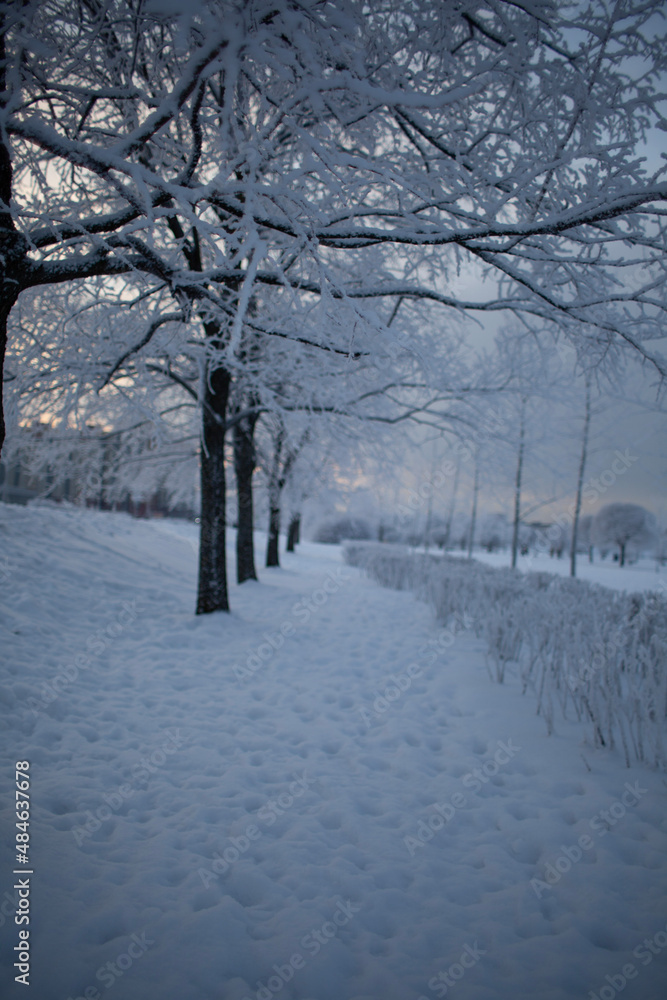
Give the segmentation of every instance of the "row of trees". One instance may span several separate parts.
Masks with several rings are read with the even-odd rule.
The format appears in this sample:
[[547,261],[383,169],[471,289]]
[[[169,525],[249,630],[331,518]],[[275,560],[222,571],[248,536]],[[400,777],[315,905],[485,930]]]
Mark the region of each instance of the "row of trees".
[[[268,482],[275,555],[281,494],[300,452],[313,440],[352,439],[363,446],[366,426],[387,426],[416,417],[455,431],[461,402],[499,389],[495,377],[465,369],[459,336],[470,316],[512,315],[522,330],[567,336],[586,372],[631,348],[661,378],[667,368],[657,349],[666,305],[660,277],[664,259],[664,176],[637,155],[663,122],[658,88],[664,51],[660,1],[560,5],[469,0],[453,5],[417,0],[407,5],[369,5],[349,0],[290,2],[207,0],[193,4],[30,0],[0,6],[0,336],[10,427],[37,415],[63,428],[91,423],[126,435],[134,449],[198,448],[201,483],[201,537],[197,612],[228,610],[226,567],[226,446],[231,437],[238,498],[239,576],[252,576],[252,489],[258,421],[271,441]],[[462,273],[476,294],[458,294]]]
[[[414,446],[410,478],[392,486],[390,463],[376,465],[375,478],[386,482],[383,491],[376,491],[376,502],[366,513],[381,526],[384,538],[423,544],[462,547],[471,551],[474,544],[510,546],[514,566],[520,551],[539,546],[570,557],[571,575],[575,576],[577,554],[592,545],[590,531],[594,513],[620,489],[621,495],[651,488],[652,471],[659,472],[639,416],[647,418],[646,404],[636,399],[637,373],[630,364],[616,371],[612,379],[602,379],[600,370],[577,371],[576,357],[567,345],[541,343],[529,335],[505,331],[498,337],[495,350],[476,362],[476,369],[486,367],[489,389],[448,401],[441,414],[434,408],[414,418],[421,426]],[[651,422],[658,423],[660,410],[651,404]],[[647,544],[647,532],[636,530],[636,540]],[[619,425],[619,409],[629,427]]]
[[[629,549],[636,555],[647,550],[655,551],[659,559],[665,559],[654,515],[641,505],[628,503],[605,504],[596,515],[586,515],[580,519],[576,552],[586,554],[590,563],[594,558],[594,547],[598,548],[603,558],[612,550],[621,567],[625,565]],[[476,535],[472,536],[472,518],[461,511],[449,531],[447,522],[439,518],[435,520],[425,544],[445,548],[457,548],[472,553],[476,545],[491,553],[510,549],[513,538],[513,525],[502,513],[488,514],[481,518],[476,528]],[[571,553],[573,538],[572,531],[557,523],[531,522],[520,525],[519,544],[521,554],[548,554],[559,559]],[[337,538],[358,538],[369,539],[378,535],[368,523],[342,517],[339,522],[342,526]],[[424,545],[423,532],[416,523],[413,528],[402,532],[382,530],[383,537],[417,546]],[[317,540],[330,541],[334,537],[333,525],[327,525],[328,530],[320,533]],[[345,531],[345,525],[352,520],[352,531]]]

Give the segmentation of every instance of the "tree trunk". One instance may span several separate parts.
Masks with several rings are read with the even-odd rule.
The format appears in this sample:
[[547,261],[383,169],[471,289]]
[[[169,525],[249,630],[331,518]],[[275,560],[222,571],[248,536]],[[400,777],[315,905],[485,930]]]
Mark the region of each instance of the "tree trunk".
[[273,501],[270,509],[269,530],[266,559],[266,566],[269,567],[279,566],[279,541],[280,519],[281,512],[279,506],[275,506]]
[[591,412],[590,385],[590,376],[586,375],[585,413],[582,434],[582,442],[577,482],[577,488],[572,528],[570,558],[570,577],[576,577],[576,562],[578,530],[582,498],[582,494],[587,452]]
[[623,567],[625,563],[625,547],[626,549],[625,543],[619,543],[620,555],[619,567]]
[[11,301],[11,296],[5,293],[6,282],[0,278],[0,455],[4,443],[6,431],[4,415],[4,395],[3,391],[4,371],[4,365],[7,342],[7,323],[8,317],[15,300]]
[[478,496],[478,459],[475,460],[475,468],[473,494],[473,503],[471,519],[471,524],[468,549],[468,558],[472,560],[476,523]]
[[442,550],[446,551],[450,543],[451,533],[456,506],[460,469],[460,457],[457,458],[454,481],[445,530],[445,539]]
[[[284,460],[282,458],[286,437],[285,427],[282,422],[274,439],[274,452],[269,483],[269,496],[270,514],[266,566],[279,566],[279,537],[282,493],[298,457],[310,434],[310,430],[306,430],[295,445],[288,447]],[[298,528],[296,542],[298,540]]]
[[525,429],[525,408],[526,402],[524,397],[521,407],[519,446],[515,482],[514,505],[514,514],[511,564],[512,568],[516,568],[517,560],[520,519],[522,476],[524,453]]
[[286,551],[291,552],[295,552],[295,546],[300,542],[300,528],[301,514],[294,514],[291,519],[288,530]]
[[254,558],[254,512],[252,479],[256,464],[256,457],[254,441],[254,432],[257,418],[250,417],[238,422],[234,427],[234,460],[237,488],[238,509],[236,550],[237,562],[237,581],[240,585],[248,579],[257,580]]
[[[21,289],[17,276],[25,270],[27,256],[27,244],[25,238],[16,230],[10,209],[12,193],[12,166],[10,152],[4,140],[0,139],[0,455],[4,443],[6,431],[4,416],[4,400],[3,395],[4,367],[7,343],[7,320]],[[5,43],[4,34],[5,14],[0,13],[0,92],[0,108],[5,106]]]
[[[433,496],[433,491],[432,487],[429,491],[426,516],[424,530],[424,545],[425,555],[427,555],[430,547],[430,539],[432,520]],[[431,482],[432,484],[435,474],[435,454],[434,454],[431,472]]]
[[225,424],[231,377],[226,369],[218,367],[210,375],[204,393],[203,424],[201,464],[201,508],[199,574],[197,606],[196,613],[201,614],[229,610],[226,567],[226,513],[225,446]]
[[284,427],[281,426],[274,440],[274,450],[268,488],[270,514],[269,519],[267,548],[266,555],[266,567],[279,567],[279,542],[281,494],[285,479],[281,475],[281,463],[285,434]]

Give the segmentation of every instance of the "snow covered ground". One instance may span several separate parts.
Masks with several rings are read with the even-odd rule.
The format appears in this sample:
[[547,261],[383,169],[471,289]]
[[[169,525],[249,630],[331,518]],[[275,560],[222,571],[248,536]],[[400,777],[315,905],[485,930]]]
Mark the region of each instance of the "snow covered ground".
[[[667,980],[667,786],[663,774],[639,767],[625,769],[619,756],[584,745],[584,727],[560,722],[551,738],[516,685],[490,683],[480,642],[466,633],[446,638],[426,606],[404,593],[381,589],[341,561],[339,548],[304,544],[277,569],[260,571],[261,582],[232,588],[233,613],[195,618],[195,526],[47,506],[26,508],[0,505],[0,609],[4,674],[1,700],[3,781],[11,794],[3,807],[0,988],[5,996],[140,1000],[433,1000],[567,1000],[581,998],[660,1000]],[[31,763],[30,992],[14,982],[19,927],[14,923],[14,762]]]
[[[627,565],[622,568],[608,556],[603,562],[597,557],[592,565],[585,554],[577,557],[577,578],[616,590],[631,592],[640,592],[650,590],[665,594],[667,590],[667,567],[660,567],[654,559],[645,557],[631,565]],[[518,556],[517,567],[524,572],[534,571],[548,572],[558,575],[569,576],[570,569],[569,556],[565,555],[560,559],[550,557],[546,554],[533,554],[526,556]],[[508,567],[511,562],[511,553],[507,550],[499,552],[489,553],[481,549],[475,549],[474,559],[495,567]],[[466,554],[451,550],[448,555],[466,557]]]

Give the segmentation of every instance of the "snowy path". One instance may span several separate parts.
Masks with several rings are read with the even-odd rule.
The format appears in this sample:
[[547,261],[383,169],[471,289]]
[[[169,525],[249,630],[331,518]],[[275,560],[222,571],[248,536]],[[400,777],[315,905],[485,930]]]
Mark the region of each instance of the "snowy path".
[[[118,514],[0,507],[0,544],[7,555],[0,599],[3,657],[8,666],[2,696],[3,772],[13,790],[13,761],[30,760],[32,780],[31,994],[43,1000],[115,996],[127,1000],[272,1000],[410,1000],[452,995],[456,1000],[560,1000],[622,994],[629,1000],[660,1000],[667,980],[667,788],[662,775],[642,768],[624,769],[619,758],[581,746],[581,728],[561,723],[552,738],[515,686],[490,684],[480,643],[465,633],[450,639],[410,595],[382,590],[339,561],[338,550],[306,545],[279,570],[261,572],[262,582],[232,589],[233,614],[194,619],[195,562],[187,525],[134,522]],[[13,814],[4,808],[1,982],[5,995],[31,995],[13,987],[10,951],[17,939],[11,899]],[[90,656],[42,709],[42,684],[79,655]],[[375,700],[389,686],[390,701]]]

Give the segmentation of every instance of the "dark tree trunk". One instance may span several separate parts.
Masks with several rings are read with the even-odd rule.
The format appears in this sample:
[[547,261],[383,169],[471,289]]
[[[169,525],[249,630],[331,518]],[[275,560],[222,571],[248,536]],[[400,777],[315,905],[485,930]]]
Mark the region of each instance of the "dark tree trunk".
[[296,546],[300,540],[300,524],[301,518],[300,514],[295,514],[292,518],[289,525],[287,539],[286,551],[290,552],[294,552]]
[[577,487],[572,528],[570,555],[570,577],[576,577],[576,561],[580,514],[581,510],[583,485],[587,455],[588,443],[591,415],[591,379],[587,372],[585,386],[585,409],[580,458],[577,482]]
[[226,568],[226,528],[225,425],[231,377],[228,371],[220,367],[211,372],[204,394],[202,447],[201,464],[201,511],[199,573],[197,614],[229,610]]
[[[4,377],[4,365],[7,342],[7,318],[16,299],[11,297],[11,287],[7,279],[11,276],[7,273],[6,248],[5,244],[10,240],[14,225],[9,209],[12,192],[12,167],[10,153],[4,141],[0,140],[0,201],[2,205],[0,209],[0,455],[4,444],[5,432],[3,387]],[[5,38],[5,15],[3,11],[0,15],[0,87],[3,93],[0,97],[0,106],[4,108],[6,101],[6,83],[5,60],[6,55]]]
[[458,488],[460,472],[460,455],[457,459],[453,487],[446,525],[444,541],[442,548],[446,551],[449,546],[454,515],[455,514]]
[[[10,312],[17,300],[21,287],[17,276],[25,272],[27,257],[27,244],[23,235],[17,232],[11,215],[10,206],[12,194],[12,167],[10,151],[4,141],[0,138],[0,455],[5,439],[4,400],[3,395],[4,367],[7,343],[7,322]],[[0,95],[0,108],[5,106],[5,69],[4,14],[0,14]]]
[[281,502],[282,492],[298,456],[309,435],[309,431],[305,432],[298,443],[294,446],[289,448],[285,457],[282,462],[283,449],[285,442],[285,428],[281,425],[274,440],[274,451],[269,482],[269,504],[270,508],[269,527],[266,562],[266,567],[279,566],[279,536],[281,513]]
[[473,555],[476,525],[479,487],[479,481],[478,477],[479,467],[479,456],[476,456],[475,461],[474,483],[473,490],[473,501],[470,532],[468,547],[468,559],[472,559]]
[[514,510],[512,544],[511,563],[512,569],[516,568],[517,561],[520,521],[521,495],[522,489],[522,476],[524,456],[525,438],[525,415],[526,399],[523,398],[521,404],[519,445],[515,480],[514,499]]
[[281,512],[280,507],[276,506],[272,503],[270,510],[269,525],[269,530],[266,559],[266,566],[269,567],[279,566],[279,536]]
[[254,441],[254,432],[257,418],[250,417],[238,422],[234,427],[234,462],[236,478],[238,507],[236,552],[237,558],[237,581],[240,585],[248,579],[257,580],[254,558],[254,519],[252,479],[256,464],[256,455]]
[[284,484],[284,470],[281,476],[281,466],[282,454],[285,437],[284,427],[281,425],[274,440],[274,449],[268,487],[269,501],[269,520],[266,559],[266,568],[279,566],[279,536],[281,508],[280,510],[281,495]]
[[4,365],[7,342],[7,320],[11,309],[14,303],[9,296],[5,294],[5,287],[6,283],[0,276],[0,455],[4,443],[6,431],[4,416],[4,395],[3,391],[4,371]]
[[625,543],[619,543],[620,555],[620,560],[619,564],[622,568],[625,564],[625,550],[626,548]]

